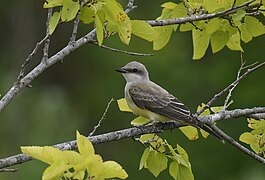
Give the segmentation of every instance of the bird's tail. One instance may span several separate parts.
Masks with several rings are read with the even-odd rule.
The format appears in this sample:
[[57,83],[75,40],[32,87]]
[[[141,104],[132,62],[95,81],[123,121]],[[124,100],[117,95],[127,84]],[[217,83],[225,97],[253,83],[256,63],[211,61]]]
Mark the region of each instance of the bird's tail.
[[192,117],[193,121],[195,121],[196,126],[201,129],[212,135],[223,143],[225,143],[225,140],[213,130],[208,126],[197,119],[198,118]]

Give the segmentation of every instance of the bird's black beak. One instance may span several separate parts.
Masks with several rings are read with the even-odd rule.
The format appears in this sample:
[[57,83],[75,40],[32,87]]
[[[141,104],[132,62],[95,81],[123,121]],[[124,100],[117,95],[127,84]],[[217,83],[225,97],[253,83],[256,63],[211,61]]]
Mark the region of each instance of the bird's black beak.
[[123,73],[127,73],[128,71],[122,67],[119,68],[115,70],[118,72]]

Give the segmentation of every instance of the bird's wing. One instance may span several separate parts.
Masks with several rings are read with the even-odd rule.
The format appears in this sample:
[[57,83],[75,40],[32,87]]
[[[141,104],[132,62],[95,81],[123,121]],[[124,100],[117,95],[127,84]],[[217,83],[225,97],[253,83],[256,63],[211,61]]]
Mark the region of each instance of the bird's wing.
[[131,86],[128,91],[133,101],[139,108],[146,109],[157,114],[161,115],[173,120],[181,120],[186,122],[189,123],[190,119],[190,110],[182,103],[176,98],[165,90],[159,86],[153,83],[138,83]]

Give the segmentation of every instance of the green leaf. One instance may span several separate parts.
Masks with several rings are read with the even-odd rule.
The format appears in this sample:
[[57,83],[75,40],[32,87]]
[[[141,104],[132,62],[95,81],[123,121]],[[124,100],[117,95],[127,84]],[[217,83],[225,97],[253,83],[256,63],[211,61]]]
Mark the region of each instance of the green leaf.
[[155,40],[157,38],[158,34],[157,30],[156,32],[155,30],[152,26],[145,21],[137,20],[133,20],[131,21],[132,25],[132,33],[137,36],[151,42]]
[[248,31],[245,23],[241,25],[240,24],[239,28],[241,36],[242,41],[246,43],[250,42],[252,40],[252,36],[249,31]]
[[259,138],[258,136],[253,134],[249,132],[244,132],[246,133],[241,134],[239,140],[247,144],[258,144],[259,142]]
[[117,162],[113,161],[107,161],[103,163],[104,167],[104,171],[103,169],[102,174],[104,177],[105,178],[116,178],[125,179],[129,176],[128,175],[126,172]]
[[238,31],[230,37],[226,45],[227,45],[228,48],[232,50],[242,51],[243,53],[243,50],[240,43],[240,34]]
[[193,59],[199,59],[203,57],[208,47],[209,43],[210,36],[207,34],[205,30],[202,31],[194,29],[192,30],[193,46]]
[[194,176],[190,168],[187,167],[183,165],[179,164],[177,163],[179,162],[174,161],[170,164],[169,168],[169,172],[172,177],[176,180],[194,180]]
[[151,121],[149,119],[142,117],[139,117],[135,118],[135,119],[131,121],[131,125],[135,126],[139,126],[144,124],[148,122],[149,121]]
[[58,6],[62,6],[63,2],[63,0],[46,0],[43,6],[45,8],[50,8]]
[[95,152],[94,148],[92,144],[85,136],[81,135],[80,135],[78,131],[76,131],[76,135],[77,139],[78,150],[82,157],[82,158],[86,159],[84,158],[88,158],[88,156],[95,154]]
[[125,99],[126,98],[120,98],[122,99],[117,100],[118,106],[120,110],[120,111],[131,112],[133,111],[128,107],[128,105]]
[[67,22],[73,20],[76,16],[76,15],[78,12],[80,8],[79,1],[77,0],[76,2],[72,0],[64,0],[63,3],[63,5],[61,13],[62,13],[61,16],[62,21]]
[[53,33],[57,26],[60,19],[61,13],[59,12],[54,12],[50,19],[48,29],[49,27],[49,34],[51,35]]
[[195,28],[195,26],[190,23],[185,23],[187,24],[181,24],[180,26],[180,30],[179,28],[180,32],[192,31],[191,30]]
[[219,51],[224,48],[224,47],[227,43],[229,39],[229,32],[227,31],[225,32],[221,31],[217,31],[215,32],[211,35],[210,44],[211,42],[212,52],[215,53]]
[[95,13],[94,12],[90,7],[85,6],[81,8],[80,11],[79,19],[85,24],[88,24],[94,21],[95,17]]
[[216,18],[211,20],[205,25],[205,29],[206,33],[210,35],[211,34],[217,31],[222,25],[222,21],[220,19]]
[[171,26],[165,26],[161,27],[154,27],[157,32],[158,32],[158,36],[157,37],[153,42],[153,49],[155,50],[159,50],[163,48],[169,41],[172,33],[173,31],[173,27]]
[[120,4],[114,0],[107,0],[109,1],[105,1],[105,4],[102,9],[105,15],[105,17],[108,22],[107,29],[110,30],[110,29],[115,32],[118,32],[121,41],[128,45],[130,41],[132,28],[131,22],[128,16],[123,10]]
[[265,34],[265,27],[259,20],[255,18],[250,16],[246,16],[244,20],[245,20],[245,22],[247,29],[253,37],[255,37],[259,36],[263,34]]
[[100,46],[102,45],[104,36],[104,32],[103,30],[104,26],[103,21],[102,23],[97,13],[95,15],[95,23],[97,38],[99,47]]
[[143,154],[142,155],[139,166],[139,170],[141,170],[144,166],[146,168],[147,167],[146,164],[147,159],[150,153],[150,148],[146,148]]
[[199,137],[197,128],[196,128],[192,126],[183,126],[185,127],[181,127],[179,128],[189,140],[197,140]]
[[258,120],[256,120],[251,118],[249,119],[248,120],[248,124],[249,122],[248,127],[255,130],[261,129],[264,129],[265,131],[265,120],[264,119]]
[[152,174],[156,177],[164,170],[167,168],[167,164],[168,160],[165,154],[159,153],[156,151],[151,151],[149,154],[149,155],[146,162],[147,167]]

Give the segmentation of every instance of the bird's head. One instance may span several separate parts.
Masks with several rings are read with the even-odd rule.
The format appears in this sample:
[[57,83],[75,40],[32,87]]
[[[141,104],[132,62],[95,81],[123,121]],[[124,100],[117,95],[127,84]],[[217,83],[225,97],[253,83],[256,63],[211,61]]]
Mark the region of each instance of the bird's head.
[[141,81],[149,80],[149,77],[148,72],[144,65],[138,62],[134,61],[127,63],[126,65],[122,67],[117,69],[116,71],[121,72],[125,79],[126,79],[127,83]]

